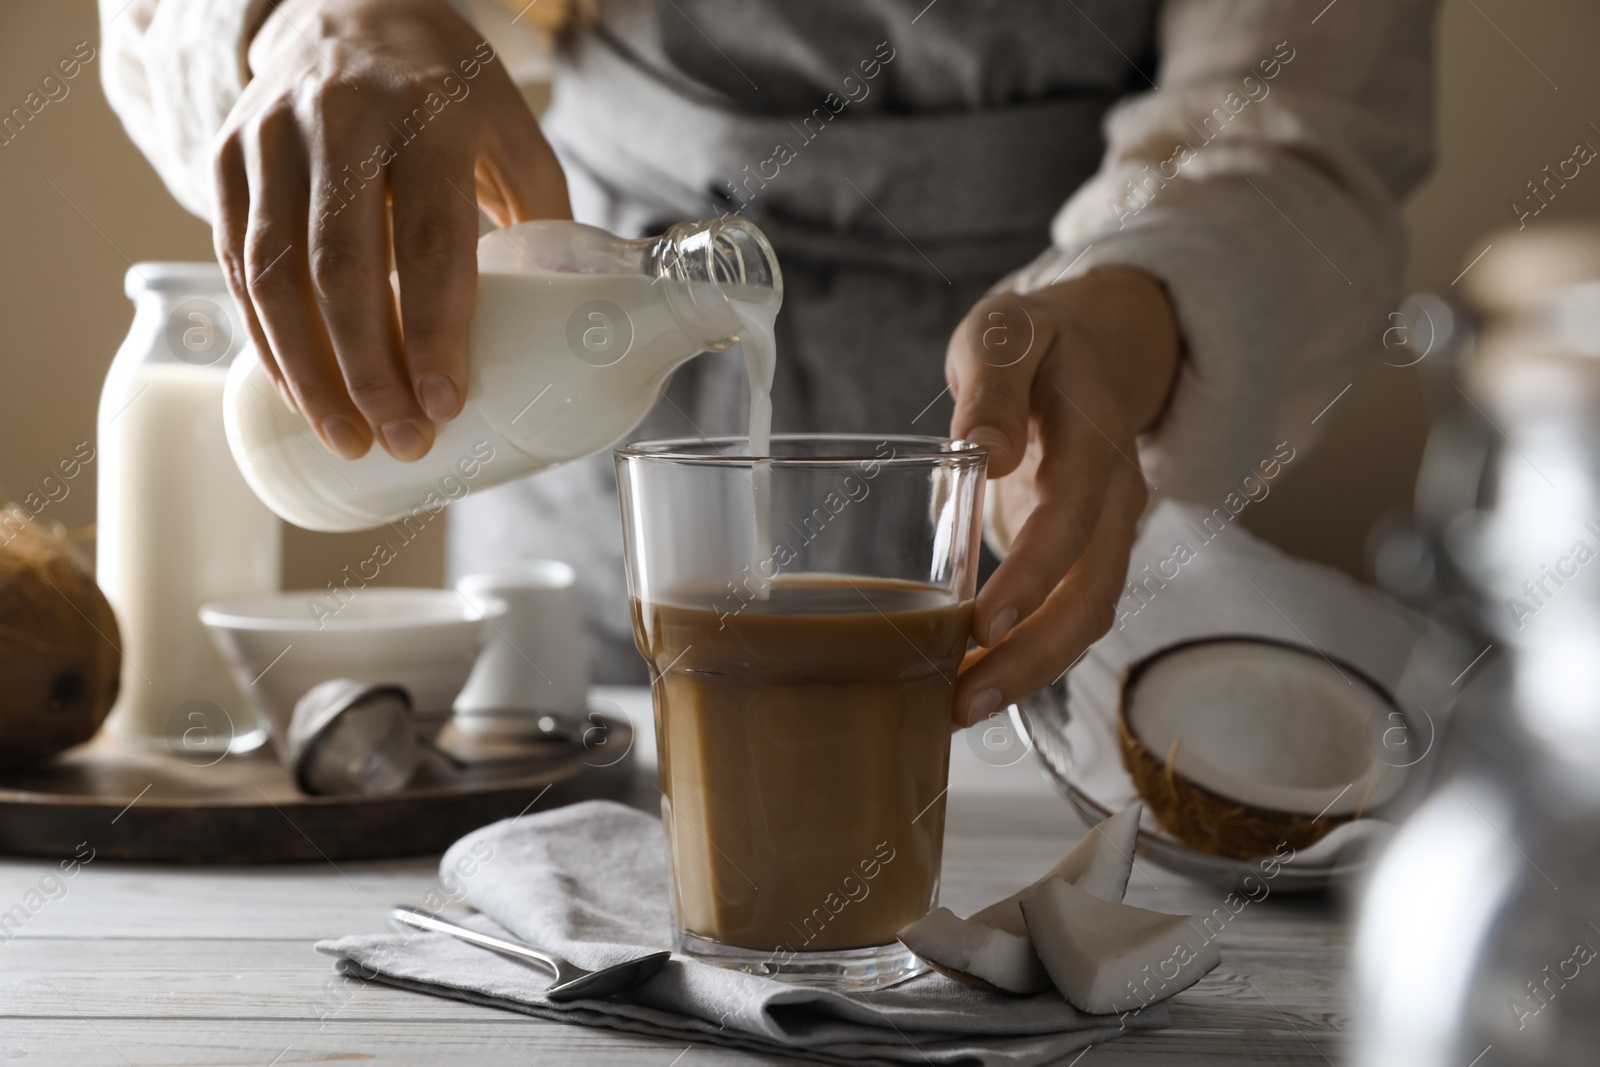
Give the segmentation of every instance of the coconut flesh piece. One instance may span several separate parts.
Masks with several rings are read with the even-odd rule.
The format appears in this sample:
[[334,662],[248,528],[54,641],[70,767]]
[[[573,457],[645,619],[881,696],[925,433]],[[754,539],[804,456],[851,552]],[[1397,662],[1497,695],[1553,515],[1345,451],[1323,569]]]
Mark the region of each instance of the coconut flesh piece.
[[1097,825],[1063,860],[1032,885],[961,920],[946,908],[938,908],[900,931],[898,937],[913,953],[945,976],[978,988],[1021,994],[1039,993],[1050,987],[1050,979],[1036,955],[1019,905],[1025,894],[1049,880],[1064,880],[1105,901],[1121,902],[1130,875],[1142,805],[1136,803]]
[[1027,935],[1018,902],[1033,888],[1052,879],[1064,880],[1103,900],[1117,902],[1122,901],[1130,877],[1143,805],[1136,802],[1097,825],[1068,854],[1064,859],[1042,877],[1020,891],[975,913],[969,920],[1017,935]]
[[1221,962],[1217,944],[1201,936],[1186,916],[1169,915],[1101,899],[1061,879],[1050,879],[1026,892],[1020,905],[1035,951],[1056,988],[1071,1005],[1090,1014],[1124,1012],[1149,1005],[1187,989]]
[[1050,979],[1040,962],[1026,933],[1018,935],[955,916],[948,908],[939,907],[900,931],[898,937],[913,953],[939,973],[964,984],[991,991],[1026,995],[1042,992],[1050,987]]
[[1380,759],[1372,737],[1405,721],[1388,695],[1353,668],[1331,663],[1316,652],[1261,639],[1223,637],[1184,644],[1159,652],[1131,668],[1124,682],[1118,722],[1125,765],[1161,825],[1190,847],[1242,859],[1271,854],[1283,842],[1300,849],[1313,843],[1332,828],[1391,798],[1403,783],[1404,773]]

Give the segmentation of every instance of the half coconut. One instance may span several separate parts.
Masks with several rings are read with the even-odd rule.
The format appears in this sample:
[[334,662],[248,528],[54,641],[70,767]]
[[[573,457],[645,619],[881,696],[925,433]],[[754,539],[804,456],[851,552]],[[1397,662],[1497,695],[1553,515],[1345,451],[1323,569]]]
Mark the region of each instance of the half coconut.
[[1403,784],[1404,771],[1381,760],[1372,734],[1405,719],[1387,692],[1359,671],[1310,649],[1264,638],[1239,636],[1202,639],[1171,646],[1133,664],[1123,679],[1118,718],[1123,761],[1137,788],[1161,826],[1186,845],[1205,852],[1245,860],[1273,854],[1285,843],[1296,849],[1308,847],[1334,828],[1391,799]]

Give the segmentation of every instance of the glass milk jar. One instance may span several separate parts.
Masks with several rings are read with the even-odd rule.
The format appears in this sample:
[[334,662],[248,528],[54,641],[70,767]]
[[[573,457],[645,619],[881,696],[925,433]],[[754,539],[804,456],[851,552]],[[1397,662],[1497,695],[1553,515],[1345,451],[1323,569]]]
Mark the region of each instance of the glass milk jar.
[[427,456],[403,463],[376,446],[358,460],[347,460],[325,447],[302,415],[282,396],[253,353],[242,356],[230,372],[224,406],[229,445],[247,482],[275,513],[300,527],[322,531],[356,531],[437,511],[464,495],[603,450],[617,442],[647,415],[671,371],[694,355],[741,341],[752,386],[753,433],[770,406],[774,321],[782,296],[781,276],[772,249],[756,227],[737,217],[679,224],[660,237],[628,241],[591,226],[543,220],[489,232],[478,243],[478,291],[470,329],[467,398],[460,416],[442,425]]
[[280,524],[252,493],[232,461],[223,427],[222,400],[229,364],[248,343],[219,267],[202,263],[140,263],[128,270],[124,290],[135,303],[134,321],[106,376],[98,411],[99,458],[96,555],[96,579],[118,615],[124,658],[120,694],[106,727],[122,739],[208,761],[226,751],[253,748],[263,739],[254,717],[214,651],[196,613],[202,602],[276,592],[279,582]]

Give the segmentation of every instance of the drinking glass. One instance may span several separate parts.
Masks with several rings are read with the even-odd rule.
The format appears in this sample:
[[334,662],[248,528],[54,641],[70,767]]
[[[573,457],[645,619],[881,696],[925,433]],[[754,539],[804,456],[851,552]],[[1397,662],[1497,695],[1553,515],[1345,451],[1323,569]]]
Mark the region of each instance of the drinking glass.
[[977,567],[986,451],[976,444],[929,437],[845,435],[777,435],[769,457],[750,457],[746,437],[645,442],[615,450],[627,574],[637,646],[651,665],[664,824],[679,951],[704,961],[807,984],[877,989],[919,973],[921,965],[897,940],[897,932],[935,906],[938,893],[954,682],[968,639]]

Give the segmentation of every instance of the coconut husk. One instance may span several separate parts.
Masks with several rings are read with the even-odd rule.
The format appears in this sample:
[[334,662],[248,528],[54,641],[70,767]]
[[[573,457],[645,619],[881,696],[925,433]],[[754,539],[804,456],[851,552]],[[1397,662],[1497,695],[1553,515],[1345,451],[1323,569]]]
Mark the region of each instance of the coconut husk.
[[1229,636],[1186,641],[1161,650],[1132,665],[1124,675],[1119,695],[1117,726],[1123,762],[1137,789],[1162,828],[1185,845],[1207,853],[1246,861],[1276,854],[1284,843],[1297,851],[1309,847],[1339,825],[1352,819],[1348,814],[1313,817],[1303,813],[1275,811],[1242,804],[1199,785],[1173,767],[1177,744],[1170,753],[1155,753],[1133,733],[1128,720],[1131,694],[1141,674],[1160,658],[1175,651],[1214,640],[1248,640],[1294,648],[1269,638]]
[[1203,788],[1169,766],[1130,732],[1125,718],[1119,717],[1118,728],[1123,760],[1137,788],[1161,826],[1184,844],[1204,852],[1248,861],[1277,853],[1285,842],[1296,851],[1310,846],[1336,826],[1349,820],[1348,816],[1309,817],[1299,813],[1275,812],[1239,804]]
[[109,712],[119,689],[121,660],[120,635],[113,612],[84,561],[72,550],[65,530],[46,528],[15,506],[0,509],[0,771],[29,767],[93,736]]

